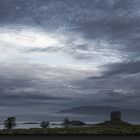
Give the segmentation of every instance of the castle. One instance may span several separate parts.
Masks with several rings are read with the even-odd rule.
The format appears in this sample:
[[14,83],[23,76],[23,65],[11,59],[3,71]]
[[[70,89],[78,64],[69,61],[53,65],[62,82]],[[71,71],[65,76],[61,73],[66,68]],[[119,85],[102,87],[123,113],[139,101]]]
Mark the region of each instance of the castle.
[[121,121],[121,112],[119,111],[114,111],[116,112],[111,112],[111,117],[110,121]]
[[112,111],[110,115],[110,121],[105,121],[101,123],[95,124],[98,125],[106,125],[104,126],[113,125],[132,125],[130,124],[129,123],[122,120],[121,119],[121,112],[119,111]]

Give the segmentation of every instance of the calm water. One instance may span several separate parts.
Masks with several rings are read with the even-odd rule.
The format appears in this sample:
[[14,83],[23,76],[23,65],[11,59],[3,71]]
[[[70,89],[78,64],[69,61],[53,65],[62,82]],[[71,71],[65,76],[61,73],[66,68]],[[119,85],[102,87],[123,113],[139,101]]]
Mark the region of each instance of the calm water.
[[[23,122],[17,122],[16,124],[18,125],[14,128],[23,128],[27,129],[32,128],[40,128],[40,124],[39,123],[37,124],[23,124]],[[60,124],[63,122],[50,122],[50,128],[63,128],[64,126]],[[4,129],[4,124],[2,123],[0,123],[0,129]],[[95,124],[99,122],[97,122],[85,122],[88,124]]]
[[[17,122],[17,126],[14,128],[27,128],[25,129],[34,128],[40,128],[40,124],[24,124],[20,122]],[[51,122],[50,124],[50,128],[63,128],[63,125],[60,124],[63,122],[56,122],[58,123],[54,122]],[[4,129],[4,124],[1,123],[0,125],[0,129]],[[52,124],[55,123],[54,125]]]
[[[40,124],[39,123],[37,124],[23,124],[23,122],[17,122],[16,124],[18,125],[14,128],[23,128],[27,129],[32,128],[40,128]],[[60,124],[63,122],[50,122],[50,128],[63,128],[64,126]],[[0,129],[4,129],[4,125],[1,121],[0,125]],[[95,122],[86,122],[84,123],[91,124],[95,124],[100,122],[97,122],[93,121]],[[130,122],[133,124],[140,124],[140,123],[136,122]]]

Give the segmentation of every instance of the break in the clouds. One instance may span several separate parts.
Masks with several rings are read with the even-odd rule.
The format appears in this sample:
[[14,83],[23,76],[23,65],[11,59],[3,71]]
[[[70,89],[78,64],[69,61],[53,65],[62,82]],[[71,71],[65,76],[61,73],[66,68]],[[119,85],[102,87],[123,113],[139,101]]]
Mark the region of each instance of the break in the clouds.
[[[6,108],[10,107],[19,110],[24,106],[27,110],[22,114],[30,112],[30,106],[32,108],[39,104],[42,112],[46,110],[55,111],[64,108],[62,107],[69,108],[70,106],[87,105],[107,105],[138,109],[139,103],[140,62],[140,46],[139,48],[140,40],[140,0],[74,0],[0,0],[0,106],[1,104],[0,113],[5,108],[5,114],[9,114],[8,109],[6,112]],[[34,108],[33,111],[37,112]]]

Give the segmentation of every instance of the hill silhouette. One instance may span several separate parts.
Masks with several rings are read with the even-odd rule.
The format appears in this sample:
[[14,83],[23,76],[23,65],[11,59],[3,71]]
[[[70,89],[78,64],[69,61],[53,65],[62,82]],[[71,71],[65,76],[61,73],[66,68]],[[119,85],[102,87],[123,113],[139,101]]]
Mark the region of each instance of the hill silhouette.
[[139,110],[127,109],[117,107],[107,106],[80,106],[78,107],[73,108],[62,110],[61,109],[58,113],[70,114],[87,115],[93,115],[97,116],[96,115],[106,116],[108,115],[109,117],[110,112],[115,111],[121,111],[122,115],[122,118],[126,120],[140,120],[140,112]]

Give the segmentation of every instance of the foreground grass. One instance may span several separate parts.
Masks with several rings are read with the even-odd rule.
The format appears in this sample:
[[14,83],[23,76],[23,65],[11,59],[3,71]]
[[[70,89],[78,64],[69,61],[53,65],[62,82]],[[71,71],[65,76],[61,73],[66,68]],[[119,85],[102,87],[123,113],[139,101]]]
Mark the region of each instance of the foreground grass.
[[132,126],[102,126],[90,127],[74,128],[48,128],[44,129],[40,128],[22,129],[5,130],[0,130],[0,135],[5,135],[6,133],[6,135],[10,134],[12,135],[17,134],[15,135],[26,134],[140,134],[140,125],[134,125]]

